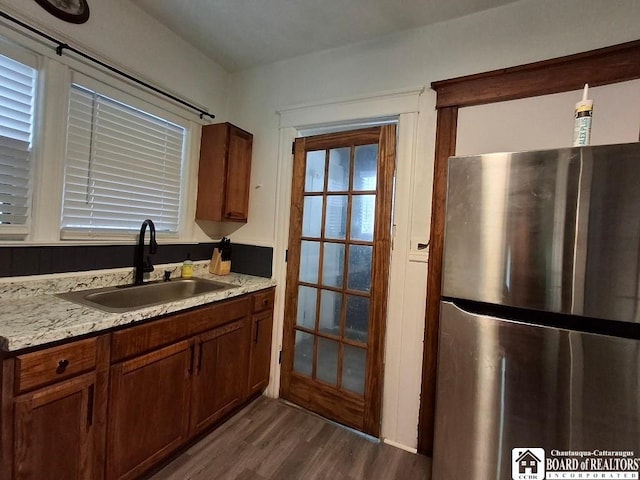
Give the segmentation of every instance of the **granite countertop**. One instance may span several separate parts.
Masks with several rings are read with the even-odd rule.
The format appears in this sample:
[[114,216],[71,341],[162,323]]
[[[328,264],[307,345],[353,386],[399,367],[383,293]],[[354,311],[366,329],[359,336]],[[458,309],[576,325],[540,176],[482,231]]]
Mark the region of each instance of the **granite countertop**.
[[[123,313],[109,313],[59,298],[54,294],[72,290],[79,290],[131,283],[132,273],[128,271],[111,272],[99,274],[93,273],[72,276],[68,275],[50,276],[45,279],[23,277],[23,281],[8,280],[0,283],[0,351],[11,352],[41,345],[137,322],[146,319],[250,293],[274,286],[276,282],[271,279],[234,273],[224,276],[208,274],[207,265],[194,265],[194,276],[236,285],[236,287],[212,292],[187,299],[138,309]],[[160,277],[163,267],[161,266],[150,280]],[[174,272],[180,268],[174,265]]]

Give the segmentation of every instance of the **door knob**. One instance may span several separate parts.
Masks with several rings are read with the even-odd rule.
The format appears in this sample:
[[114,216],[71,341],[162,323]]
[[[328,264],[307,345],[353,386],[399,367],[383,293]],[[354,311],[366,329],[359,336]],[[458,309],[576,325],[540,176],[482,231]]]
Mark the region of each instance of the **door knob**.
[[68,359],[63,359],[58,362],[58,366],[55,372],[59,374],[64,373],[64,372],[68,366],[70,364],[69,363]]

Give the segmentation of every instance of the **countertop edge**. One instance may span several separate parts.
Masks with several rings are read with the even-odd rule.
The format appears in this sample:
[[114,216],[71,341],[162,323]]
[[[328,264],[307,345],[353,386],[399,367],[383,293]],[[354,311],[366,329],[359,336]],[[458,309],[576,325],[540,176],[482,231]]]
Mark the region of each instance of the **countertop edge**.
[[238,286],[201,295],[184,300],[176,301],[121,313],[108,313],[87,306],[83,306],[60,298],[52,294],[42,295],[0,302],[0,352],[4,355],[13,355],[22,350],[43,346],[48,344],[104,331],[121,326],[134,324],[141,321],[232,298],[277,286],[275,280],[271,279],[239,274],[235,274],[228,278],[211,275],[198,275],[198,277],[219,280]]

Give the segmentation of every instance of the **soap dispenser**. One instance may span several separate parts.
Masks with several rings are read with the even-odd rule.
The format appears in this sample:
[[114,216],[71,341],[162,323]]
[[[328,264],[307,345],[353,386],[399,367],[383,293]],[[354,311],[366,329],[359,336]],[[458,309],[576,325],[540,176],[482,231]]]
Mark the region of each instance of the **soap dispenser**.
[[190,259],[190,255],[188,255],[186,260],[184,261],[182,266],[181,273],[182,278],[191,278],[193,275],[193,263]]

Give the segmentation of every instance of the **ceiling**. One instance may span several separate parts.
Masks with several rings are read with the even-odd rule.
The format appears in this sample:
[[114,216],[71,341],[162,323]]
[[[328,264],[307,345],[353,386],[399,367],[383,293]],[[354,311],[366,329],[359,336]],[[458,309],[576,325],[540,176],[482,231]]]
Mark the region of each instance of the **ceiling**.
[[518,0],[129,0],[155,18],[231,72],[317,51],[358,42],[404,30],[448,20],[513,2]]

